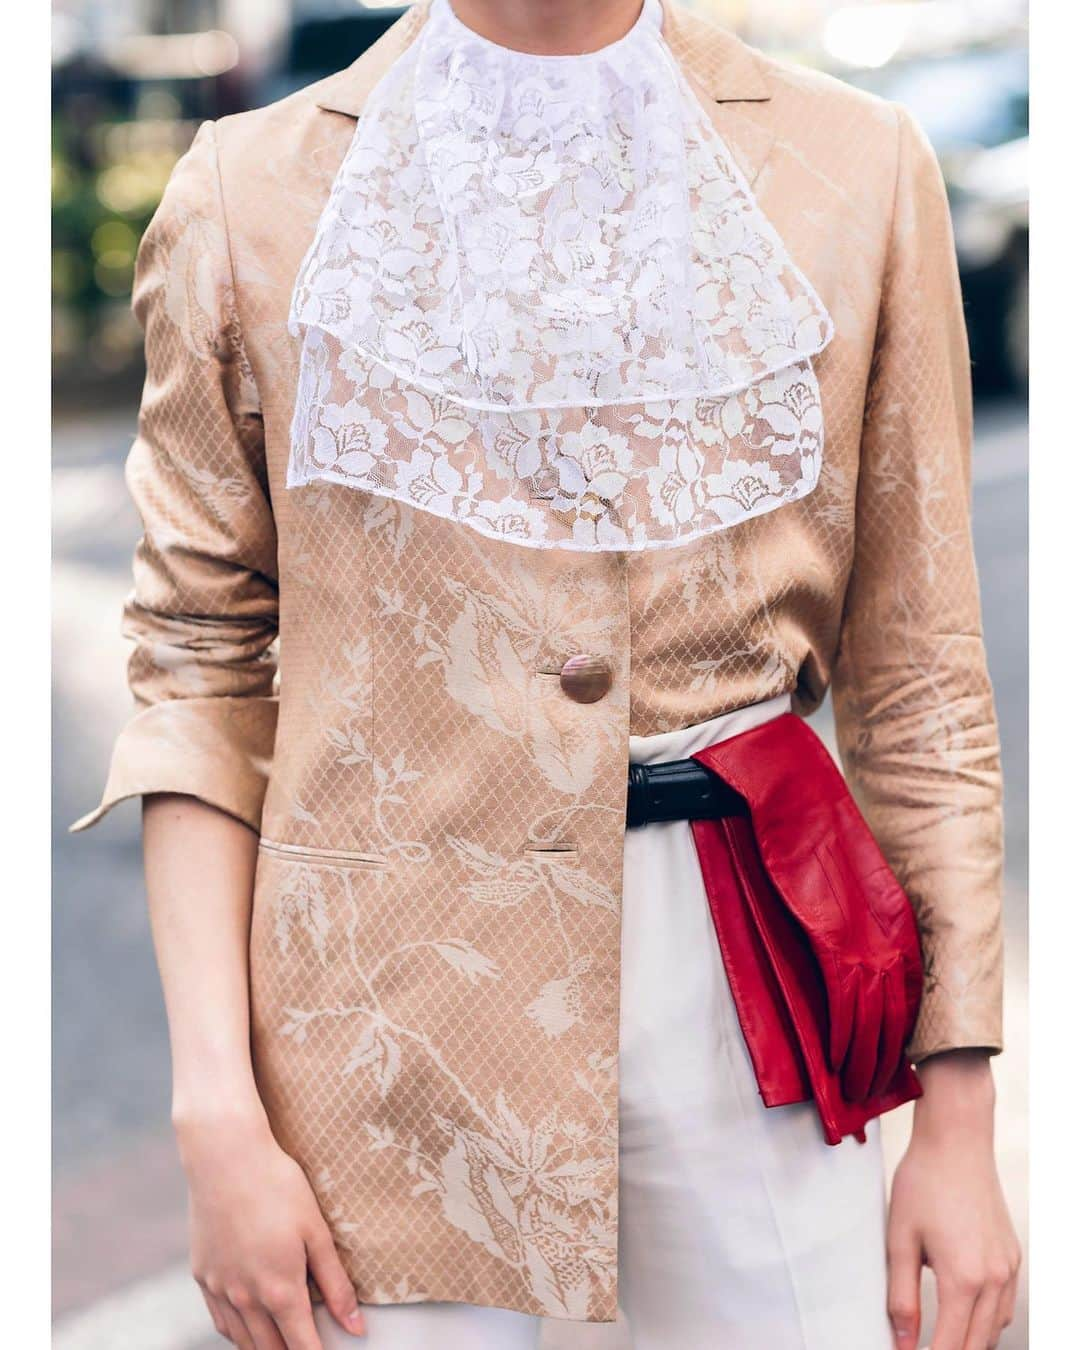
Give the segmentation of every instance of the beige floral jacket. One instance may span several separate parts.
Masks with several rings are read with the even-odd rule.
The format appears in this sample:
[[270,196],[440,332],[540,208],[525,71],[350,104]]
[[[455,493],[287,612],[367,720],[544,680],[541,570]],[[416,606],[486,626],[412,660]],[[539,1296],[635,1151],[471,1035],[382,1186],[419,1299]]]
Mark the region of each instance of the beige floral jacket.
[[[838,335],[817,361],[827,434],[822,481],[804,500],[690,544],[649,553],[580,554],[518,547],[386,499],[336,485],[284,489],[298,352],[285,327],[292,283],[368,90],[426,20],[420,4],[347,70],[267,108],[205,125],[176,170],[140,250],[134,307],[146,330],[148,377],[127,477],[145,523],[126,615],[136,713],[119,737],[103,802],[81,828],[121,798],[161,790],[191,793],[237,816],[261,834],[251,940],[253,1043],[259,1084],[280,1142],[306,1167],[363,1301],[457,1300],[601,1321],[615,1315],[619,923],[627,737],[678,728],[789,690],[805,714],[832,688],[844,765],[884,850],[917,905],[928,979],[912,1057],[961,1046],[1000,1048],[1002,827],[998,737],[984,654],[969,522],[970,372],[946,199],[928,142],[898,107],[763,56],[694,16],[666,6],[663,31],[787,246],[833,315]],[[591,704],[567,696],[558,673],[573,654],[598,656],[612,671],[610,691]],[[420,433],[443,411],[420,393],[410,403]]]

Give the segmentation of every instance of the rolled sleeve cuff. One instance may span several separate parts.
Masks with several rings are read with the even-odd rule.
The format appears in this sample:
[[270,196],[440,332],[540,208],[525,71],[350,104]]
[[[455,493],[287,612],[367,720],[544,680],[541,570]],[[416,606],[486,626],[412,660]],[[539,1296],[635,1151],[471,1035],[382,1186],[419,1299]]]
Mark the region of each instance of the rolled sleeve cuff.
[[932,1055],[960,1049],[981,1049],[992,1055],[1000,1053],[1004,1047],[1002,1020],[1002,980],[996,972],[992,972],[974,989],[970,988],[954,991],[929,979],[923,996],[915,1029],[907,1050],[910,1060],[917,1064]]
[[123,729],[115,743],[107,783],[99,806],[69,826],[73,833],[96,824],[119,800],[151,793],[189,794],[235,817],[259,832],[275,739],[278,703],[274,697],[216,697],[169,700],[151,705],[138,712]]

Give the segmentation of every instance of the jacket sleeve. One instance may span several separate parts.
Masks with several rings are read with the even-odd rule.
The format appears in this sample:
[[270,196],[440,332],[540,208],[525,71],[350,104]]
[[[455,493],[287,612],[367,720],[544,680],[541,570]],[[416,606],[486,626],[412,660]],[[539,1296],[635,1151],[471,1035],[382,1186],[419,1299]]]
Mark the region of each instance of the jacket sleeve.
[[237,322],[213,123],[205,123],[176,168],[139,248],[132,308],[144,330],[147,371],[136,438],[127,460],[126,480],[145,529],[134,557],[134,587],[124,606],[124,634],[135,642],[127,671],[136,709],[116,741],[104,796],[98,808],[71,827],[85,829],[122,798],[162,791],[192,794],[258,828],[276,724],[273,646],[277,631],[276,533],[268,494],[260,406]]
[[980,1047],[1000,1051],[1003,962],[1001,905],[1003,834],[999,736],[984,646],[970,519],[972,416],[969,356],[947,197],[932,148],[907,113],[899,109],[899,153],[894,211],[865,416],[856,503],[855,550],[832,689],[841,761],[881,847],[916,907],[926,974],[921,1013],[908,1049],[913,1061],[951,1048]]

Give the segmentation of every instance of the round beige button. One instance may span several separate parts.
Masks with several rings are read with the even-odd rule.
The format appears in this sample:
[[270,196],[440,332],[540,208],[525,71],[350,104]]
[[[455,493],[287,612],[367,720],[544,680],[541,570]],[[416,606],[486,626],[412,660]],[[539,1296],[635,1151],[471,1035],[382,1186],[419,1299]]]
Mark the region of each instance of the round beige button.
[[599,700],[610,690],[612,683],[612,673],[610,665],[604,658],[586,654],[571,656],[563,666],[559,675],[561,688],[569,698],[580,703],[591,703]]

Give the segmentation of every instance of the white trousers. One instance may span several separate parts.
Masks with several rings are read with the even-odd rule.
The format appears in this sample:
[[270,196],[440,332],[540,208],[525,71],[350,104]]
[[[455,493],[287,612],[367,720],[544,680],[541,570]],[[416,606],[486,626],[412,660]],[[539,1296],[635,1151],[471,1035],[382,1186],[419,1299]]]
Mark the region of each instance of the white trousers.
[[[633,1350],[892,1350],[886,1313],[885,1192],[879,1129],[872,1121],[864,1145],[848,1137],[838,1146],[826,1146],[813,1104],[764,1108],[727,984],[688,822],[675,820],[627,830],[624,849],[619,1089],[620,1128],[619,1289]],[[370,1333],[364,1341],[346,1336],[320,1308],[318,1320],[325,1350],[536,1350],[542,1319],[504,1310],[445,1304],[365,1308]],[[787,695],[675,732],[630,739],[630,759],[641,763],[677,759],[788,710]],[[623,1328],[590,1328],[588,1346],[596,1350],[610,1329],[612,1347],[627,1344]],[[562,1329],[560,1344],[572,1345],[572,1336]]]

